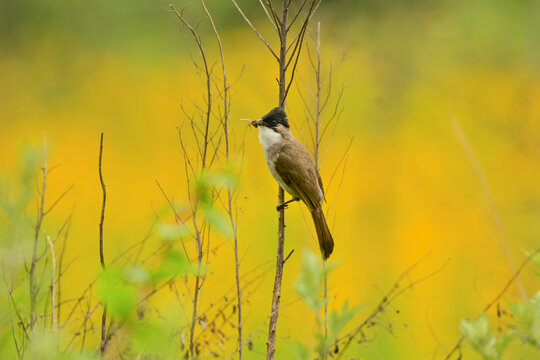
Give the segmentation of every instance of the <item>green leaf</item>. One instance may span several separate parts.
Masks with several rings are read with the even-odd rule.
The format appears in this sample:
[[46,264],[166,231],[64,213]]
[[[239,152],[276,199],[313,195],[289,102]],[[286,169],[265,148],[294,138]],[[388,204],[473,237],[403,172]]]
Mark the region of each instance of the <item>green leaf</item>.
[[531,259],[536,265],[540,266],[540,252],[537,252],[537,253],[525,251],[525,253],[527,257],[531,257]]
[[132,339],[134,348],[138,351],[143,352],[146,354],[155,355],[170,358],[174,352],[176,347],[172,340],[173,336],[170,330],[164,325],[153,322],[146,321],[135,324],[132,333]]
[[510,309],[517,319],[518,321],[517,335],[525,342],[540,349],[540,291],[527,303],[515,302],[509,302]]
[[121,320],[126,320],[131,317],[134,313],[137,295],[136,289],[133,285],[126,282],[124,278],[123,273],[119,268],[107,268],[102,274],[99,280],[98,289],[98,294],[107,307],[109,313]]
[[324,278],[324,274],[322,266],[322,262],[319,256],[308,250],[305,250],[303,254],[301,269],[301,273],[296,282],[294,289],[303,300],[315,313],[319,313],[324,303],[320,296],[323,289],[322,286],[322,282]]
[[212,208],[207,208],[209,209],[205,209],[205,216],[211,226],[217,230],[224,236],[228,238],[232,237],[232,231],[230,223],[226,217],[222,214],[216,211]]
[[510,330],[502,336],[502,337],[497,343],[495,347],[499,355],[501,357],[509,343],[513,340],[515,336],[515,332],[512,330]]
[[460,330],[471,346],[487,360],[497,360],[500,358],[496,348],[496,338],[493,336],[489,320],[485,314],[484,314],[473,320],[462,320],[460,326]]
[[348,301],[345,301],[340,311],[334,311],[329,314],[328,320],[328,324],[331,336],[335,339],[347,324],[360,310],[361,308],[360,306],[349,308]]
[[155,270],[151,276],[151,279],[155,281],[170,277],[181,275],[185,275],[192,272],[192,269],[189,264],[184,254],[178,251],[170,251],[167,252],[163,261],[159,268]]
[[124,273],[127,280],[133,283],[143,284],[149,281],[150,280],[150,276],[149,272],[145,269],[141,267],[135,266],[131,267],[129,267],[124,270]]
[[288,342],[288,346],[289,346],[294,355],[294,359],[299,360],[309,360],[310,358],[310,351],[308,347],[299,341],[296,341],[292,342]]
[[170,240],[187,237],[190,233],[190,232],[186,225],[178,224],[166,224],[160,223],[157,227],[156,231],[158,235],[162,238],[168,240]]
[[327,352],[333,341],[329,338],[325,338],[324,334],[320,333],[316,333],[315,336],[317,342],[317,346],[316,350],[318,354],[320,359],[325,359],[325,355]]

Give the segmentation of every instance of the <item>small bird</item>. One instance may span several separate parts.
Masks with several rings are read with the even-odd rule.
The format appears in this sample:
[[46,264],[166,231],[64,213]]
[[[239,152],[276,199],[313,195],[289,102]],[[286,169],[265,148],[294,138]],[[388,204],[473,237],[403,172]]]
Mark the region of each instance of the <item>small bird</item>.
[[259,128],[259,139],[262,145],[269,170],[281,187],[292,196],[292,199],[276,206],[278,211],[286,207],[290,202],[302,200],[310,210],[314,223],[322,256],[326,260],[333,251],[334,244],[332,236],[326,222],[321,206],[325,196],[321,177],[308,152],[301,142],[294,137],[291,131],[286,114],[283,109],[276,107],[260,119],[251,121],[251,125]]

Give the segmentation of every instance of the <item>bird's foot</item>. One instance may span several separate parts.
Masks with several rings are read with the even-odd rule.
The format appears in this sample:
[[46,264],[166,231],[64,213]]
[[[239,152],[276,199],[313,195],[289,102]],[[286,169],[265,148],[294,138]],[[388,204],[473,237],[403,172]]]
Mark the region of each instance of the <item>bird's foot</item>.
[[295,201],[299,201],[299,198],[294,198],[290,200],[283,203],[277,205],[276,208],[277,211],[280,211],[286,208],[288,208],[288,204]]
[[276,209],[278,212],[284,209],[288,208],[288,202],[284,202],[286,203],[282,203],[276,206]]

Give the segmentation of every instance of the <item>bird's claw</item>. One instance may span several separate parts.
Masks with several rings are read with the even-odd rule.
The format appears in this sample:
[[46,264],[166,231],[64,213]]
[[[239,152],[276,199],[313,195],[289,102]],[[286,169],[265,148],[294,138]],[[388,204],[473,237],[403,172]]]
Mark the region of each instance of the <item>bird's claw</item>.
[[277,211],[280,211],[284,209],[288,208],[288,204],[284,203],[277,205],[276,208]]

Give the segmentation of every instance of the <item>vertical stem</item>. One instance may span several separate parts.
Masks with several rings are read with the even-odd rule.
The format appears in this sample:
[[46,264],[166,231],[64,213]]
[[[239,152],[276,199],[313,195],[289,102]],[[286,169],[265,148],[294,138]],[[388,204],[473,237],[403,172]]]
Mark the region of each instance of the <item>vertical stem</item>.
[[57,301],[56,297],[57,293],[56,285],[57,275],[56,276],[57,270],[57,265],[54,248],[54,245],[49,236],[47,236],[47,241],[49,245],[51,254],[52,273],[51,274],[51,326],[54,333],[57,329],[57,312],[56,314],[57,309],[56,307]]
[[238,316],[238,342],[239,356],[239,360],[242,360],[243,356],[243,349],[242,326],[242,309],[241,292],[241,288],[239,270],[238,242],[237,228],[233,218],[231,197],[231,191],[229,187],[228,192],[229,200],[230,218],[231,224],[233,228],[234,241],[235,263],[236,288],[237,292]]
[[[512,271],[517,271],[517,266],[510,247],[507,234],[501,217],[487,179],[478,159],[463,130],[459,122],[458,118],[454,117],[452,123],[455,135],[463,148],[472,166],[488,201],[492,214],[494,222],[500,233],[496,236],[497,243],[505,256],[506,256],[510,264]],[[523,301],[527,301],[528,297],[526,290],[520,278],[518,276],[517,281],[518,288]]]
[[[328,337],[328,321],[327,323],[328,315],[328,304],[329,298],[328,300],[327,283],[326,261],[327,260],[323,260],[324,283],[324,336],[326,340]],[[324,360],[328,360],[328,350],[326,347],[324,350]]]
[[[104,183],[102,171],[103,140],[103,133],[101,133],[100,141],[99,162],[99,174],[100,182],[102,190],[102,204],[100,221],[99,226],[99,249],[100,263],[103,271],[105,269],[105,264],[103,242],[104,244],[103,229],[105,212],[106,200],[106,187]],[[106,333],[107,313],[107,309],[105,304],[103,310],[101,321],[100,355],[103,357],[104,354],[106,349]]]
[[[279,212],[278,223],[278,245],[277,252],[276,269],[271,312],[269,325],[269,329],[267,347],[267,360],[274,360],[275,350],[275,346],[277,323],[278,318],[281,293],[281,285],[283,274],[284,259],[285,219],[283,207]],[[282,11],[282,16],[280,30],[280,36],[279,81],[279,106],[284,109],[285,105],[286,89],[286,74],[287,40],[287,21],[289,4],[289,0],[283,0]],[[278,194],[278,203],[284,203],[284,191],[280,186]]]
[[[320,22],[318,22],[317,27],[317,66],[316,73],[317,91],[316,95],[317,107],[316,111],[315,148],[314,152],[316,169],[319,171],[319,159],[320,137],[320,128],[321,124],[320,117],[321,112],[320,105],[321,81],[321,52],[320,29]],[[326,340],[328,337],[328,289],[327,287],[328,277],[326,269],[326,260],[323,260],[324,288],[324,335]],[[324,360],[328,360],[328,349],[324,349]]]
[[319,156],[320,134],[320,103],[321,81],[321,76],[320,78],[321,70],[321,55],[320,32],[320,22],[318,22],[317,33],[317,55],[318,57],[316,74],[317,90],[316,97],[317,105],[316,103],[317,108],[316,115],[316,127],[315,132],[316,130],[315,142],[316,142],[314,151],[315,163],[318,172],[319,170]]
[[[201,170],[205,170],[209,166],[207,163],[207,153],[209,144],[212,140],[209,131],[212,112],[212,92],[211,88],[212,84],[211,71],[209,67],[204,49],[199,35],[195,29],[186,20],[180,11],[179,13],[171,3],[170,7],[179,19],[191,32],[197,44],[204,66],[206,82],[207,102],[207,107],[205,115],[205,122],[204,141],[202,151],[202,161]],[[202,233],[205,228],[199,229],[197,222],[197,201],[196,199],[193,206],[192,215],[193,222],[196,232],[195,237],[197,245],[197,272],[196,276],[193,303],[193,310],[190,328],[189,351],[191,359],[194,359],[194,337],[197,319],[198,304],[202,285],[201,276],[201,268],[203,256]],[[203,1],[202,0],[203,9],[209,14]],[[206,246],[210,247],[209,242]]]
[[202,240],[202,236],[197,221],[197,204],[195,204],[192,219],[196,234],[197,256],[197,272],[195,282],[192,317],[190,329],[189,349],[190,353],[190,359],[195,359],[194,354],[194,337],[197,318],[197,308],[199,300],[201,278],[200,274],[203,255]]
[[[234,243],[235,267],[235,271],[237,299],[237,308],[238,318],[237,322],[238,338],[238,346],[239,360],[243,360],[242,311],[241,288],[239,270],[238,241],[238,236],[237,225],[234,218],[233,207],[233,196],[230,185],[227,190],[227,209],[231,226],[233,231]],[[218,43],[222,67],[223,83],[223,126],[225,141],[225,152],[226,160],[229,161],[230,156],[229,121],[229,86],[227,78],[227,74],[225,64],[223,47],[222,45],[220,36],[212,17],[206,6],[204,0],[200,1],[211,24]]]
[[44,207],[46,187],[46,183],[48,171],[47,164],[47,142],[44,134],[43,133],[44,147],[44,162],[42,170],[43,174],[42,186],[40,200],[40,205],[36,222],[31,265],[29,272],[29,282],[30,304],[30,320],[29,327],[31,332],[37,320],[36,305],[37,307],[37,295],[39,291],[36,281],[36,276],[35,272],[38,259],[37,250],[44,214]]

